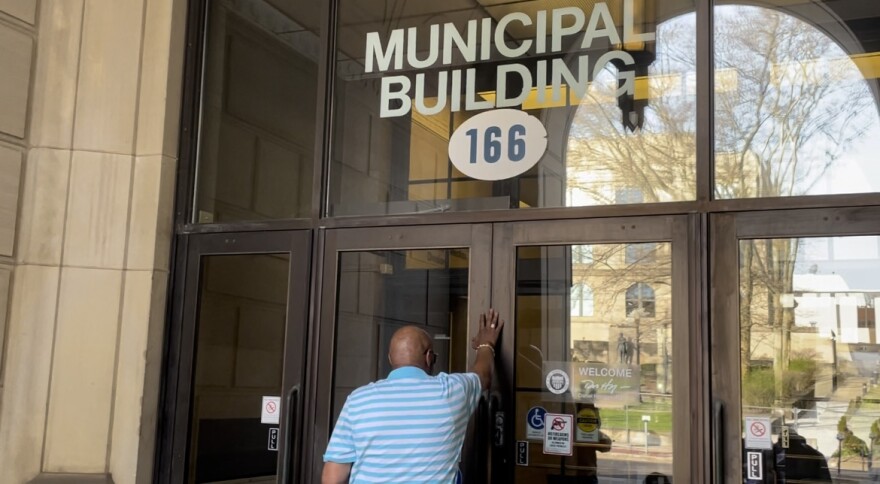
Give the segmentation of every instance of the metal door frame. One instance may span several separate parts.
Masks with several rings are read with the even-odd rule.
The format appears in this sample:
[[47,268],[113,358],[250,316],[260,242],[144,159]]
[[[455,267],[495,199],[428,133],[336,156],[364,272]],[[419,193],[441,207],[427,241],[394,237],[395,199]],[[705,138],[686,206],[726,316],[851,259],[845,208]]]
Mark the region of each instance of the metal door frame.
[[[176,257],[184,262],[177,266],[181,272],[176,275],[167,339],[165,378],[160,408],[162,425],[157,446],[156,482],[185,483],[189,470],[189,446],[192,411],[192,397],[203,262],[205,257],[232,255],[288,254],[290,263],[288,280],[287,307],[282,384],[282,409],[277,476],[280,483],[298,482],[301,471],[303,386],[306,364],[311,248],[311,230],[263,233],[238,233],[204,234],[180,236]],[[289,420],[288,415],[293,412],[299,417]]]
[[711,365],[711,389],[713,402],[712,429],[713,479],[715,483],[736,484],[742,483],[742,461],[741,438],[742,433],[740,355],[739,277],[740,270],[739,241],[749,239],[880,235],[880,207],[813,209],[716,214],[710,215],[710,278],[712,291],[710,305]]
[[[673,417],[675,424],[673,470],[673,482],[702,482],[708,474],[705,448],[707,443],[705,410],[707,402],[701,361],[705,331],[701,314],[699,246],[701,218],[697,215],[673,215],[628,218],[500,223],[494,226],[492,298],[494,306],[504,315],[515,315],[516,248],[522,246],[617,243],[670,242],[672,246],[673,365],[673,406]],[[500,374],[514,378],[515,334],[512,323],[502,335],[503,342],[499,355],[503,369]],[[497,462],[507,462],[501,469],[512,469],[514,460],[514,418],[506,418],[503,455],[492,457]],[[508,415],[512,415],[513,381],[499,381],[502,395],[508,396],[501,406]],[[493,482],[512,482],[512,475],[493,476]]]

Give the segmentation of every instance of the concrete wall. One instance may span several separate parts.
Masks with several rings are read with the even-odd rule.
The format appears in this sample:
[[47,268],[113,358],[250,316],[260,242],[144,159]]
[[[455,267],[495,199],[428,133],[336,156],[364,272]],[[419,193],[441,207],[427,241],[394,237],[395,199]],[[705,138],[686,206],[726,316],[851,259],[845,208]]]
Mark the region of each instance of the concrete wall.
[[170,242],[186,5],[184,0],[0,0],[0,193],[0,314],[5,315],[8,274],[12,272],[0,399],[0,466],[3,483],[15,484],[67,475],[75,482],[104,481],[110,476],[115,483],[149,482],[151,478]]

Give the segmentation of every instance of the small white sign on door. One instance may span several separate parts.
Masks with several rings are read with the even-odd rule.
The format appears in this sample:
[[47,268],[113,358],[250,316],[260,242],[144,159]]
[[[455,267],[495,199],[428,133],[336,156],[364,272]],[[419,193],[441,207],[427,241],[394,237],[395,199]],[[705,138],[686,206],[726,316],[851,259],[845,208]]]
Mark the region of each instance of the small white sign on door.
[[745,447],[748,449],[772,449],[771,432],[771,426],[770,419],[765,417],[745,417]]
[[574,423],[574,416],[565,414],[556,414],[546,413],[544,423],[544,443],[543,450],[544,454],[572,456],[572,442]]
[[281,406],[281,398],[278,396],[262,396],[261,424],[279,424],[280,420]]
[[747,479],[752,480],[763,480],[763,464],[761,452],[747,452]]

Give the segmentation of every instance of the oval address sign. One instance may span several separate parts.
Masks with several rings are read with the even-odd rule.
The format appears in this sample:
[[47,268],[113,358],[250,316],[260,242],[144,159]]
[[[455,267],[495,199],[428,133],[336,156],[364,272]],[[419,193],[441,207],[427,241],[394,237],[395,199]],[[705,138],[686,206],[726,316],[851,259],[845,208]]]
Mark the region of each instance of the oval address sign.
[[494,181],[512,178],[524,173],[534,166],[542,157],[547,147],[547,132],[539,119],[522,111],[511,109],[500,109],[481,113],[465,121],[451,136],[448,151],[449,157],[454,166],[468,177],[481,180]]

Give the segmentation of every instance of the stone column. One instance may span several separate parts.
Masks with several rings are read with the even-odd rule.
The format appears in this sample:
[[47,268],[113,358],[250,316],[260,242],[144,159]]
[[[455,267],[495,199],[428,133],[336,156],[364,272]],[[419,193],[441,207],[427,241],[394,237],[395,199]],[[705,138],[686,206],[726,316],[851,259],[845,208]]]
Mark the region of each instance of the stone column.
[[150,482],[156,429],[156,412],[171,234],[186,4],[185,0],[41,0],[37,18],[37,44],[30,113],[30,145],[25,164],[5,360],[5,376],[0,415],[0,464],[5,482]]

